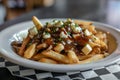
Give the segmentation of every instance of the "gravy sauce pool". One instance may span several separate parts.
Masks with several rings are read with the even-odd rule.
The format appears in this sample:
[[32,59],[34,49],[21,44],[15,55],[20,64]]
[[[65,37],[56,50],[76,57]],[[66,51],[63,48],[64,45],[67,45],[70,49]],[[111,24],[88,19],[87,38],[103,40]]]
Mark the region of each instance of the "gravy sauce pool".
[[115,51],[117,47],[117,43],[116,40],[113,35],[109,33],[108,35],[107,33],[108,41],[108,46],[109,50],[107,51],[111,54],[114,50]]
[[112,54],[116,49],[117,47],[117,43],[115,38],[110,32],[106,32],[106,31],[100,29],[96,29],[97,31],[101,31],[106,33],[107,34],[108,44],[108,53]]

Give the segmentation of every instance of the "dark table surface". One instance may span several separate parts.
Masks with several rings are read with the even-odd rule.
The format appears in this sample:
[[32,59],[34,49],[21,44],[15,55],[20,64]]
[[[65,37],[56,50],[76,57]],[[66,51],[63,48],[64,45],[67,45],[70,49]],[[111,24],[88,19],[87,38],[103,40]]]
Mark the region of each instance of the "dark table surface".
[[28,21],[26,20],[31,20],[32,16],[36,15],[39,19],[48,18],[73,18],[89,20],[97,21],[109,24],[115,26],[119,27],[120,23],[119,20],[120,22],[120,0],[88,0],[90,1],[82,0],[56,0],[54,5],[50,7],[46,7],[38,8],[20,16],[13,20],[5,22],[4,24],[0,26],[0,30],[10,25],[15,24],[21,22]]
[[[96,21],[108,24],[120,29],[120,0],[56,0],[55,4],[54,5],[50,7],[46,7],[38,8],[22,15],[13,20],[5,22],[4,24],[0,25],[0,30],[4,29],[5,28],[10,26],[11,25],[26,21],[31,20],[32,16],[36,16],[40,19],[49,18],[73,18],[89,20]],[[120,62],[116,63],[115,64],[110,66],[104,67],[97,69],[84,71],[80,72],[80,71],[72,73],[59,73],[49,72],[38,70],[31,69],[27,68],[24,67],[10,62],[0,57],[0,67],[6,67],[12,72],[16,75],[18,75],[31,78],[34,79],[38,79],[46,77],[53,77],[55,78],[50,80],[57,80],[56,77],[62,80],[64,80],[63,78],[67,79],[65,80],[74,79],[72,78],[77,79],[82,80],[80,79],[89,80],[115,80],[120,79]]]

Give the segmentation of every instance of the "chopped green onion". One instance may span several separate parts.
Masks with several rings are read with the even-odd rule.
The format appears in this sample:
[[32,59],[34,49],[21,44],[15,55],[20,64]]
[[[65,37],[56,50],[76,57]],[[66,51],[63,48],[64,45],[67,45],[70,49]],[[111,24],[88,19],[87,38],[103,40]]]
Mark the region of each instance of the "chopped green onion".
[[51,30],[53,33],[56,32],[56,27],[52,27]]
[[75,27],[79,27],[79,25],[77,24],[75,24]]
[[66,32],[70,35],[72,33],[70,32]]
[[51,34],[47,31],[45,31],[45,33],[46,35]]
[[62,38],[58,38],[58,41],[62,41],[63,39]]
[[46,27],[49,23],[50,22],[46,22]]

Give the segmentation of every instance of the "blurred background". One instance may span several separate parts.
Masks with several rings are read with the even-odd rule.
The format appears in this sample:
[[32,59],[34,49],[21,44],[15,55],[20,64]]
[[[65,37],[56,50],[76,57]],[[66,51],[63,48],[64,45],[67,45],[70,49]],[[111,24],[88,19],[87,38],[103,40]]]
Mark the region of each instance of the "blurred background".
[[0,0],[0,24],[2,24],[7,21],[16,19],[17,18],[24,15],[24,16],[26,15],[27,17],[27,14],[31,16],[36,14],[41,16],[41,18],[56,18],[54,17],[60,18],[58,17],[62,18],[66,17],[75,18],[86,19],[91,20],[98,21],[110,24],[115,26],[119,26],[120,16],[120,0]]

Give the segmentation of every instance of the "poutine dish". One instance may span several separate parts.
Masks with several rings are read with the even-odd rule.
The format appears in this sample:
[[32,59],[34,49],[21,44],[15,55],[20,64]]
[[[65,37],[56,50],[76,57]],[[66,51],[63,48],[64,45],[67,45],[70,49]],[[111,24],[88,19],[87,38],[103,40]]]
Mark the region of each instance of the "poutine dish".
[[24,40],[20,42],[14,41],[11,44],[12,47],[15,52],[22,57],[32,60],[45,63],[58,64],[81,64],[93,62],[104,58],[110,54],[108,51],[109,47],[108,46],[109,40],[108,42],[107,34],[109,34],[109,33],[98,30],[97,30],[92,22],[81,21],[77,20],[68,19],[64,21],[60,20],[54,20],[50,22],[46,22],[46,24],[44,25],[39,21],[37,17],[33,16],[32,18],[33,24],[34,22],[34,27],[30,28],[28,31],[27,37],[23,39]]

